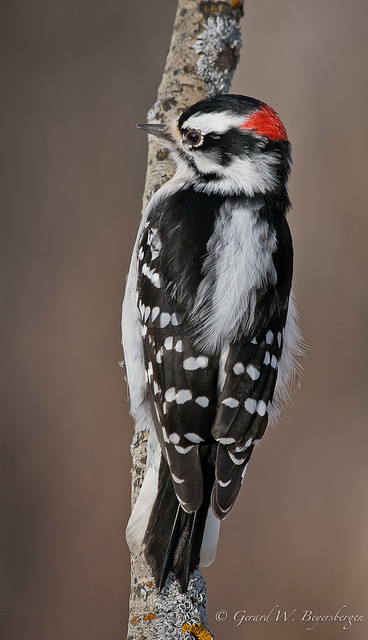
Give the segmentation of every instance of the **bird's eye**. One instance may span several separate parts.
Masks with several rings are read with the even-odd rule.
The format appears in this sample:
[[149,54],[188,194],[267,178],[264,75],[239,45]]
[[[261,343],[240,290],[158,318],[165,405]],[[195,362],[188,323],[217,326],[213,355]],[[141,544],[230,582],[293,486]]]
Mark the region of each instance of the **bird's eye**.
[[201,145],[203,141],[203,137],[200,131],[193,129],[191,129],[184,133],[184,140],[189,146],[193,147],[197,147]]

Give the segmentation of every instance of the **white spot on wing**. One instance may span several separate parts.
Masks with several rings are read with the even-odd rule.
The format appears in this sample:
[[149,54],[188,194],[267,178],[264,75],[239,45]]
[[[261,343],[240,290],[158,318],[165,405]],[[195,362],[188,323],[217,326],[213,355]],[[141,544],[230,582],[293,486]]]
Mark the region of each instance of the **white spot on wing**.
[[151,271],[150,274],[150,279],[152,283],[156,288],[160,288],[160,277],[158,273],[154,271]]
[[243,364],[239,362],[233,366],[233,370],[236,375],[240,375],[244,373],[245,369]]
[[151,228],[148,232],[147,235],[147,245],[150,246],[154,237],[156,233],[156,229]]
[[235,452],[238,453],[244,452],[252,443],[252,438],[249,438],[245,444],[244,446],[240,447],[236,447]]
[[176,396],[176,392],[175,387],[172,387],[168,389],[165,394],[165,398],[167,402],[171,402],[175,400]]
[[174,349],[178,352],[182,352],[182,340],[178,340],[176,344]]
[[169,313],[168,313],[162,312],[164,313],[161,313],[159,322],[160,326],[160,328],[164,328],[165,327],[170,323],[170,319],[171,317]]
[[187,453],[192,449],[194,445],[191,445],[187,447],[182,447],[178,445],[175,445],[175,450],[182,454],[186,454]]
[[244,462],[246,458],[242,458],[238,459],[238,458],[228,451],[228,454],[230,458],[234,464],[240,466]]
[[195,401],[198,405],[204,408],[208,407],[209,403],[209,398],[205,396],[200,396],[196,398]]
[[228,397],[223,400],[221,404],[223,404],[231,408],[235,408],[239,405],[239,401],[236,399],[232,397]]
[[260,376],[260,371],[258,371],[258,369],[251,364],[250,364],[246,366],[246,371],[251,378],[252,380],[256,381]]
[[244,468],[242,472],[241,481],[243,482],[247,469],[248,465],[248,462],[244,467]]
[[145,262],[142,266],[142,274],[147,277],[156,288],[160,288],[160,279],[159,275],[154,269],[150,269],[146,263]]
[[176,312],[175,314],[174,312],[171,316],[171,323],[173,326],[177,326],[179,324],[177,316]]
[[272,344],[274,339],[274,335],[272,331],[270,329],[266,334],[266,343],[270,345]]
[[224,482],[220,480],[218,480],[218,484],[222,487],[226,487],[231,483],[231,479],[229,480],[225,482]]
[[207,366],[208,362],[208,358],[204,356],[200,356],[196,357],[190,357],[186,358],[183,362],[183,365],[184,369],[189,370],[196,370],[200,368],[204,368]]
[[185,480],[185,479],[178,478],[175,474],[171,473],[171,475],[176,484],[181,484],[186,481]]
[[178,433],[174,432],[169,435],[169,441],[174,444],[178,444],[180,441],[180,437]]
[[222,438],[221,438],[217,441],[221,444],[226,446],[227,445],[234,444],[235,440],[233,437],[224,437]]
[[247,398],[244,404],[245,408],[249,413],[254,414],[256,410],[257,406],[257,402],[256,400],[251,398]]
[[203,437],[202,439],[199,435],[192,432],[189,432],[184,434],[185,438],[191,442],[197,444],[203,441]]
[[171,350],[173,347],[173,337],[167,337],[164,342],[164,346],[167,350]]
[[178,404],[183,404],[188,401],[192,399],[192,394],[190,390],[186,389],[182,389],[177,392],[176,400]]
[[265,415],[267,410],[267,406],[265,402],[262,400],[260,400],[257,405],[257,410],[256,408],[257,413],[261,416],[263,416]]
[[160,308],[157,306],[152,309],[151,318],[153,322],[156,319],[160,312]]

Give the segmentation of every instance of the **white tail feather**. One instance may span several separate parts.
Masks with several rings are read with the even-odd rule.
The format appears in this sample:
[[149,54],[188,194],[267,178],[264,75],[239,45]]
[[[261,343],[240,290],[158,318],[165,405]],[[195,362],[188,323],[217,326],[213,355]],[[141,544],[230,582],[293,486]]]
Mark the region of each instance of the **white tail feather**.
[[205,567],[210,565],[214,560],[216,556],[220,527],[220,520],[217,519],[210,506],[208,511],[200,554],[200,566]]
[[161,449],[155,431],[151,430],[149,436],[147,447],[147,464],[145,476],[140,492],[133,509],[126,529],[126,537],[129,548],[132,554],[137,555],[142,551],[143,540],[156,496],[158,491],[158,479],[161,457]]
[[143,540],[147,527],[152,508],[157,494],[158,478],[158,471],[152,467],[147,470],[142,487],[137,500],[135,504],[126,529],[126,537],[129,548],[132,554],[137,555],[142,551]]

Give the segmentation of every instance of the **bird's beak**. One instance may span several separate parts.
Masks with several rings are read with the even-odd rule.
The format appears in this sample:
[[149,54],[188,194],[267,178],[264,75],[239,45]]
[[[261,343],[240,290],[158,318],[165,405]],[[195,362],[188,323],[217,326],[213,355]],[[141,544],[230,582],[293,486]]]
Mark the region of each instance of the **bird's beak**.
[[147,132],[147,133],[164,140],[170,140],[171,138],[167,125],[161,124],[136,124],[137,128]]

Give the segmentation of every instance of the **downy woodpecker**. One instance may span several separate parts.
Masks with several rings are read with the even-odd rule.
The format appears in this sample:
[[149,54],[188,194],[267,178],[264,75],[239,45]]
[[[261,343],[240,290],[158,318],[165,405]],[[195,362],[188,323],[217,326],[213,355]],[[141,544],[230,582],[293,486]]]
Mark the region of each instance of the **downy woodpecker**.
[[127,528],[127,539],[133,554],[143,550],[160,590],[170,571],[174,572],[185,592],[191,572],[199,565],[208,566],[215,558],[220,522],[227,516],[239,492],[253,448],[264,434],[268,420],[274,420],[289,392],[299,347],[299,336],[291,290],[293,262],[292,240],[285,215],[290,205],[287,188],[291,159],[286,131],[276,112],[260,100],[238,95],[222,95],[195,103],[172,123],[137,125],[143,130],[160,138],[171,152],[177,165],[176,175],[155,193],[143,215],[132,257],[123,306],[122,333],[132,414],[141,429],[149,429],[146,475]]

